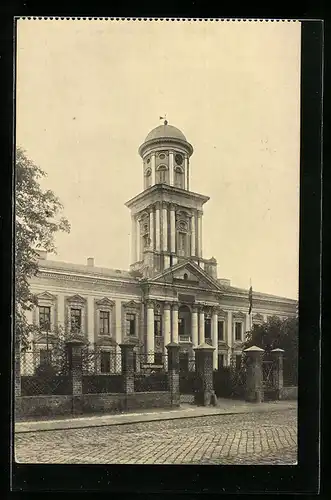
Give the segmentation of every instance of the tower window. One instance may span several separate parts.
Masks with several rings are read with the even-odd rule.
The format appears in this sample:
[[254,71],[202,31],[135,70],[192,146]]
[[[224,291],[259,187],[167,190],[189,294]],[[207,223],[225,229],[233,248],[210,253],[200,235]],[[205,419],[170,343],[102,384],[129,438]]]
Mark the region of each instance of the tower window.
[[166,166],[162,165],[158,167],[157,172],[157,177],[156,182],[159,183],[168,183],[168,170]]
[[178,235],[178,251],[179,255],[184,256],[186,255],[187,251],[187,234],[182,232],[179,232]]
[[151,170],[149,167],[146,171],[145,176],[145,187],[146,189],[151,186],[152,181]]
[[176,167],[175,170],[175,177],[174,181],[175,187],[182,188],[184,188],[184,175],[183,171],[181,167]]

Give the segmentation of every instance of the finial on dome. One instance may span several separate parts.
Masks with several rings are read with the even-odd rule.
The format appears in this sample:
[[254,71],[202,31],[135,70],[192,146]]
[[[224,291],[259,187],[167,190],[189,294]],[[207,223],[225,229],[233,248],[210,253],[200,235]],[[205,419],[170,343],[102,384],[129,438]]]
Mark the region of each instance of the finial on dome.
[[160,116],[159,118],[160,120],[164,120],[164,125],[167,125],[168,123],[167,119],[166,118],[166,113],[163,118],[163,116]]

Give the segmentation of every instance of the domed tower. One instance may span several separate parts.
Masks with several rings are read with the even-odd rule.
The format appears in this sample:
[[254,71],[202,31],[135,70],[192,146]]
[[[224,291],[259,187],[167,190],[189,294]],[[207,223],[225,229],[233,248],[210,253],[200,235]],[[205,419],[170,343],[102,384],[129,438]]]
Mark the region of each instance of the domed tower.
[[131,269],[139,271],[146,277],[150,277],[176,264],[183,259],[192,259],[204,268],[202,253],[202,206],[210,198],[190,191],[190,158],[193,153],[193,148],[184,135],[179,129],[171,125],[165,120],[163,124],[153,129],[138,150],[143,162],[143,191],[125,204],[131,210],[132,226],[132,260]]

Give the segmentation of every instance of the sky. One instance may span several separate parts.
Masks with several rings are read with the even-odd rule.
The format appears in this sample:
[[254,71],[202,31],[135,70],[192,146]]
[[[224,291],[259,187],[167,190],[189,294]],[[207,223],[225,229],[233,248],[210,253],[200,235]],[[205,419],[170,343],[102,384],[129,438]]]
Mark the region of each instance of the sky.
[[211,196],[204,207],[203,226],[203,257],[218,260],[218,278],[229,278],[233,286],[248,288],[251,279],[254,290],[294,298],[298,297],[300,119],[300,40],[301,24],[297,22],[128,21],[94,20],[20,20],[17,24],[16,144],[25,150],[29,158],[48,174],[42,186],[52,189],[64,205],[64,213],[71,225],[70,235],[59,233],[56,238],[57,252],[48,259],[84,264],[88,257],[94,257],[96,266],[128,270],[130,263],[130,212],[123,204],[143,190],[142,162],[137,150],[151,129],[162,123],[158,118],[166,113],[169,123],[179,128],[195,148],[190,163],[190,190]]

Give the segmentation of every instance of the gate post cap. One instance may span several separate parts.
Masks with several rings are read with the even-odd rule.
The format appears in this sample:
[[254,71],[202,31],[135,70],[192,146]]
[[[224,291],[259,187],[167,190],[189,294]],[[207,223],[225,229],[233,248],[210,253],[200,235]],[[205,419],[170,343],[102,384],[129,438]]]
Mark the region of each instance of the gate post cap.
[[180,347],[178,343],[172,342],[169,343],[164,347],[169,348],[178,347],[178,348]]
[[248,348],[244,349],[243,353],[244,352],[251,353],[257,352],[255,353],[260,353],[265,352],[265,350],[259,347],[254,345],[255,346],[252,346]]
[[200,343],[195,349],[194,347],[194,351],[202,351],[200,350],[209,351],[214,351],[215,349],[216,348],[206,343]]
[[274,353],[282,353],[286,352],[282,349],[280,348],[277,348],[273,349],[269,352]]

